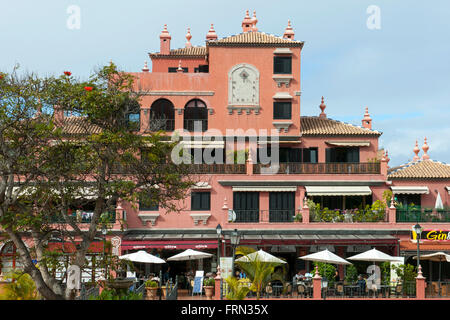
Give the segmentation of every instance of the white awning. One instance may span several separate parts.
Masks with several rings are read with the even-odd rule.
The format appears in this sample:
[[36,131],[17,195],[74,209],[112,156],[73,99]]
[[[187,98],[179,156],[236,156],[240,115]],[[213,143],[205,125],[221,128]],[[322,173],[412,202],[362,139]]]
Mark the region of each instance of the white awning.
[[427,186],[391,186],[391,190],[393,191],[393,194],[429,194],[429,190]]
[[448,192],[449,195],[450,193],[450,186],[446,186],[446,188]]
[[180,141],[184,148],[224,148],[225,144],[225,142],[223,141],[216,141],[213,140],[209,141]]
[[370,141],[326,141],[326,143],[331,145],[338,146],[360,146],[364,147],[366,146],[370,146]]
[[287,92],[277,92],[273,97],[273,99],[292,99],[292,96]]
[[371,195],[372,192],[369,186],[305,186],[307,195],[310,196],[338,196],[342,195],[351,196],[358,196]]
[[298,189],[297,188],[296,186],[237,186],[232,188],[233,192],[239,192],[237,191],[244,192],[294,192]]

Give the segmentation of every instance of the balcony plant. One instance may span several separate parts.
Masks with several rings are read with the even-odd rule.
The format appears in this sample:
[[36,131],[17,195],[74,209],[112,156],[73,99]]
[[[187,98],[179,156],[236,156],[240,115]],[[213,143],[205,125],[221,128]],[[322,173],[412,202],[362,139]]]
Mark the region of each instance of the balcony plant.
[[215,282],[214,278],[209,278],[204,280],[203,287],[205,291],[205,295],[207,299],[208,300],[212,300],[212,296],[214,295],[215,283]]

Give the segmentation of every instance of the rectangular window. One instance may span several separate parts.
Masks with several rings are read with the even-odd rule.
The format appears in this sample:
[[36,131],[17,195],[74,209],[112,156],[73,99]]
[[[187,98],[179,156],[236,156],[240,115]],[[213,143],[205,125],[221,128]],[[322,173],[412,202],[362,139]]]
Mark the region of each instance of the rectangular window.
[[269,210],[270,208],[269,217],[269,222],[289,222],[293,221],[293,218],[295,214],[295,192],[269,192]]
[[209,211],[210,209],[210,192],[192,192],[191,195],[191,211],[195,210],[204,211]]
[[274,74],[291,74],[292,72],[292,57],[278,56],[274,56]]
[[303,151],[303,162],[306,163],[317,163],[318,155],[318,148],[304,148]]
[[236,219],[235,222],[259,222],[259,192],[233,192],[233,209],[236,215]]
[[291,102],[274,102],[273,106],[274,106],[273,120],[274,119],[291,119]]
[[302,149],[298,148],[280,148],[279,151],[279,162],[282,163],[296,163],[301,162],[301,153]]
[[351,163],[349,162],[358,163],[359,161],[359,148],[357,147],[352,147],[350,148],[327,148],[326,151],[326,162],[329,163],[337,162],[342,163]]
[[142,195],[139,200],[139,211],[157,211],[159,210],[159,206],[158,204],[153,202],[149,197]]

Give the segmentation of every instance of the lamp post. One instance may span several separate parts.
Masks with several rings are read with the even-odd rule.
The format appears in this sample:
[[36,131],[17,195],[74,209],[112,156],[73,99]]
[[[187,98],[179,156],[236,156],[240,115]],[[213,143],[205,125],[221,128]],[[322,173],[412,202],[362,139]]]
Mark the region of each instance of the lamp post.
[[240,235],[236,228],[231,233],[230,242],[231,240],[232,248],[232,276],[234,276],[234,272],[235,270],[234,266],[235,252],[236,247],[239,243],[240,239]]
[[102,227],[101,231],[103,235],[103,260],[105,264],[105,279],[107,279],[107,265],[108,265],[106,261],[106,238],[107,230],[105,225],[102,225]]
[[420,249],[419,244],[420,246],[420,242],[421,234],[423,229],[417,222],[417,224],[413,226],[413,229],[416,234],[417,248],[417,270],[419,270],[420,260]]
[[217,265],[220,266],[220,253],[222,230],[222,228],[220,224],[218,224],[216,228],[216,230],[218,237],[218,241],[217,258]]

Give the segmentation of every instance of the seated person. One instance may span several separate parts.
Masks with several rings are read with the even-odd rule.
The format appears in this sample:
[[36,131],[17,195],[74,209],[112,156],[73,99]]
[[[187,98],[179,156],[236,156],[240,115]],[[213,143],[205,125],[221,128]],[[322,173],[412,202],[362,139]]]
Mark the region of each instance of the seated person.
[[360,275],[358,276],[357,285],[360,293],[363,294],[365,292],[366,286],[366,282],[363,278],[362,275]]

